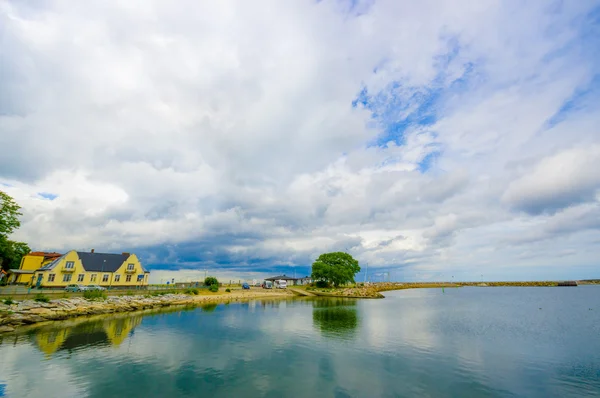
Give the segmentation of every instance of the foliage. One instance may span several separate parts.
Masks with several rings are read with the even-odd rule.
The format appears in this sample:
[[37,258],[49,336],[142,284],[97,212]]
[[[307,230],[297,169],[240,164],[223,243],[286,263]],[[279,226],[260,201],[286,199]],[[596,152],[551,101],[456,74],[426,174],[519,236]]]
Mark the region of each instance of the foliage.
[[195,288],[189,288],[185,290],[184,293],[188,295],[198,295],[199,293],[199,289]]
[[353,258],[350,254],[342,252],[322,253],[317,260],[312,265],[312,275],[313,280],[317,281],[317,286],[319,286],[319,282],[325,281],[337,286],[348,283],[354,283],[354,275],[361,270],[358,261]]
[[8,236],[20,227],[19,216],[23,215],[20,211],[21,207],[14,201],[14,199],[4,192],[0,191],[0,262],[3,270],[18,268],[23,256],[31,251],[27,244],[22,242],[9,241]]
[[31,250],[27,244],[22,242],[17,242],[9,240],[5,236],[0,236],[0,260],[3,270],[14,269],[18,269],[20,265],[21,260],[23,256],[31,251]]
[[218,289],[218,284],[212,284],[211,286],[210,284],[209,290],[212,292],[217,292],[219,288]]
[[232,291],[228,288],[224,291],[229,292],[230,292]]
[[101,290],[88,290],[84,291],[83,296],[84,298],[89,300],[98,299],[106,299],[107,297],[106,292],[105,292]]
[[42,302],[46,303],[50,301],[50,298],[41,293],[37,293],[34,299],[34,300],[38,302]]
[[206,277],[204,283],[205,286],[210,286],[217,285],[218,287],[218,282],[217,278],[210,276],[208,277]]
[[319,280],[315,282],[315,286],[318,288],[328,288],[330,287],[330,283],[327,281],[323,280]]
[[9,297],[4,300],[4,304],[9,305],[14,304],[14,300],[13,302],[12,297]]
[[20,223],[19,218],[22,214],[20,211],[21,207],[15,202],[13,198],[4,192],[0,190],[0,235],[5,237],[11,234],[20,227]]

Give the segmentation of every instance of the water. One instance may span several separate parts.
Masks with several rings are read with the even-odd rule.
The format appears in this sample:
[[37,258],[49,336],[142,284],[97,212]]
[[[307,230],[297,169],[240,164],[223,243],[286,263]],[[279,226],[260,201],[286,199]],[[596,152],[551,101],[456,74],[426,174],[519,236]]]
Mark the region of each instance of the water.
[[199,397],[561,397],[600,396],[600,286],[582,286],[559,288],[483,288],[425,289],[388,292],[385,300],[307,300],[259,301],[133,316],[125,315],[84,322],[71,321],[0,339],[0,396],[19,397]]

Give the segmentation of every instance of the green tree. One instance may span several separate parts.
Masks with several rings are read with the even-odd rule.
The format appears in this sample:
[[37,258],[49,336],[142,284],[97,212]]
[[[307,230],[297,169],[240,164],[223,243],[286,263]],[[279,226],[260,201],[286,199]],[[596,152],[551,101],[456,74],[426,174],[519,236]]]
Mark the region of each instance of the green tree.
[[20,227],[20,223],[19,218],[22,214],[20,211],[20,206],[15,202],[13,198],[4,192],[0,191],[0,236],[6,237],[11,234]]
[[12,234],[20,226],[19,216],[23,215],[20,211],[21,207],[14,201],[14,199],[4,192],[0,191],[0,262],[2,269],[6,270],[11,269],[18,268],[22,257],[31,251],[27,244],[22,242],[16,242],[8,239],[8,235]]
[[206,277],[204,283],[205,286],[210,286],[214,285],[218,286],[218,282],[217,278],[210,276],[208,277]]
[[6,239],[0,235],[0,259],[1,265],[4,270],[13,269],[19,268],[22,257],[31,251],[31,250],[27,244],[22,242],[17,242]]
[[339,286],[350,282],[353,283],[355,274],[360,271],[360,267],[358,261],[353,258],[350,254],[342,252],[322,253],[317,260],[312,265],[312,279],[318,281],[327,281],[335,286]]

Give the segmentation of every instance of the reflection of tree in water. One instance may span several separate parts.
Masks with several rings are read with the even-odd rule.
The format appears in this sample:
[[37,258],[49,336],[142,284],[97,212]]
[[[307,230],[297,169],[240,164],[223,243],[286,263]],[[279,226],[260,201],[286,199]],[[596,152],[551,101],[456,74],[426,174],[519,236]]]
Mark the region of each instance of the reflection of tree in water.
[[356,328],[358,327],[359,321],[356,306],[356,300],[342,299],[318,299],[313,301],[313,324],[320,330],[323,335],[330,337],[337,337],[348,338],[353,336]]
[[209,312],[207,313],[214,312],[218,305],[217,303],[212,303],[208,304],[205,304],[200,306],[203,312]]

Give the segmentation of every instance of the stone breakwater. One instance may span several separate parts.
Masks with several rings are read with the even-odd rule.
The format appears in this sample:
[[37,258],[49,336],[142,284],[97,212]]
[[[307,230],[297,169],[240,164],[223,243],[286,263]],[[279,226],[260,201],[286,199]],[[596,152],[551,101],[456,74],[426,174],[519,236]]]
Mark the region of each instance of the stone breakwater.
[[104,300],[89,300],[82,298],[56,299],[46,303],[32,300],[26,300],[7,305],[0,302],[0,333],[12,332],[19,327],[47,321],[63,320],[74,317],[125,312],[179,305],[199,304],[203,302],[212,301],[213,297],[199,298],[181,294],[164,294],[166,295],[149,297],[141,296],[111,296]]

